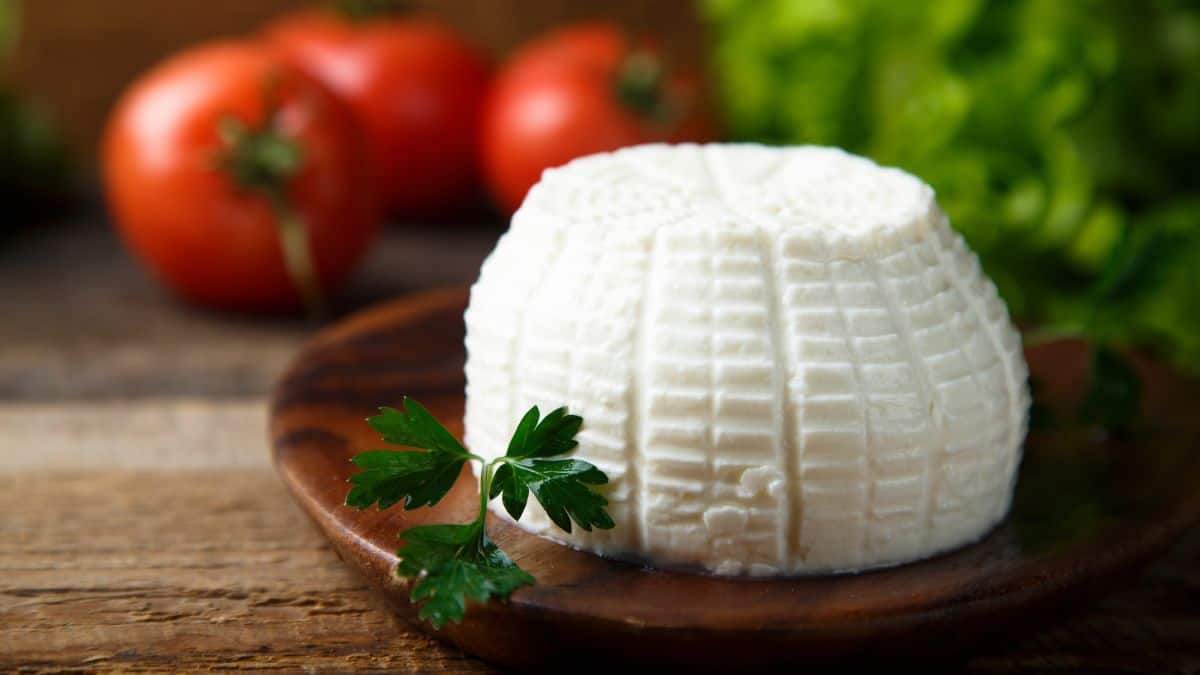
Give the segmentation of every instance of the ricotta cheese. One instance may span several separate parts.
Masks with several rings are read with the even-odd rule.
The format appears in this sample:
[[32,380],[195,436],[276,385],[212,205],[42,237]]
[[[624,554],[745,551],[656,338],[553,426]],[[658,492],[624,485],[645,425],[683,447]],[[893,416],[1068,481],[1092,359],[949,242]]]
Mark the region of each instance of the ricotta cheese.
[[505,453],[509,433],[529,405],[549,410],[564,404],[585,419],[575,455],[605,470],[614,530],[563,533],[531,499],[519,526],[578,548],[664,567],[700,569],[723,575],[773,575],[859,570],[922,558],[978,539],[1003,518],[1009,507],[1027,424],[1029,397],[1020,338],[995,287],[937,205],[931,188],[909,174],[831,148],[742,145],[647,145],[580,159],[543,174],[482,269],[467,311],[466,443],[486,459]]

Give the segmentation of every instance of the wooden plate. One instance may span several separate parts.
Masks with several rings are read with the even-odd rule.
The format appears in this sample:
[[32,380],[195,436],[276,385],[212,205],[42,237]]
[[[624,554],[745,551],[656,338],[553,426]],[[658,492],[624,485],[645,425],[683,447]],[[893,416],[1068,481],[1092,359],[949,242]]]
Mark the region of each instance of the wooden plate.
[[[1147,430],[1124,442],[1102,439],[1083,429],[1033,435],[1028,443],[1012,515],[1001,527],[977,545],[915,564],[857,575],[781,580],[737,580],[655,571],[567,549],[492,518],[489,527],[499,545],[539,581],[515,593],[509,602],[470,606],[463,624],[447,626],[438,635],[470,653],[508,667],[609,669],[634,663],[713,671],[844,661],[946,656],[1030,625],[1068,601],[1095,594],[1124,579],[1200,517],[1200,387],[1150,360],[1138,359],[1145,378]],[[477,502],[475,478],[468,473],[435,509],[362,511],[343,506],[352,454],[381,444],[363,419],[382,405],[396,405],[404,394],[419,399],[456,433],[462,432],[465,290],[453,289],[404,298],[354,316],[318,335],[299,355],[273,394],[271,429],[276,465],[289,489],[346,560],[401,613],[412,618],[405,584],[393,575],[398,532],[418,522],[469,521]],[[1031,350],[1028,359],[1050,402],[1065,410],[1077,402],[1086,368],[1085,350],[1076,343],[1058,343]]]

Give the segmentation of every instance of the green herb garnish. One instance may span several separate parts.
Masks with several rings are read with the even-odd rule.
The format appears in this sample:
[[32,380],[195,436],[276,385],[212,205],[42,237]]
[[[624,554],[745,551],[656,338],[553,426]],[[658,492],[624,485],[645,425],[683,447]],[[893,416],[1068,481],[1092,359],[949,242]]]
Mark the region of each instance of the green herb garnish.
[[346,504],[362,509],[377,503],[380,510],[402,502],[405,510],[438,503],[456,482],[466,461],[480,462],[480,504],[475,520],[469,523],[414,526],[400,533],[406,543],[397,551],[399,576],[415,579],[410,598],[421,605],[418,614],[439,629],[448,622],[461,622],[468,598],[481,602],[493,597],[505,599],[516,589],[536,581],[488,538],[485,525],[488,501],[502,494],[504,507],[515,518],[521,517],[531,492],[555,524],[569,533],[573,522],[585,530],[613,528],[614,524],[604,508],[609,502],[592,487],[608,483],[607,475],[586,461],[560,458],[575,449],[583,419],[560,407],[542,418],[536,405],[519,422],[505,455],[489,461],[470,452],[419,403],[406,397],[401,410],[385,407],[368,421],[387,442],[422,450],[367,450],[351,460],[364,470],[348,478],[353,485],[346,498]]

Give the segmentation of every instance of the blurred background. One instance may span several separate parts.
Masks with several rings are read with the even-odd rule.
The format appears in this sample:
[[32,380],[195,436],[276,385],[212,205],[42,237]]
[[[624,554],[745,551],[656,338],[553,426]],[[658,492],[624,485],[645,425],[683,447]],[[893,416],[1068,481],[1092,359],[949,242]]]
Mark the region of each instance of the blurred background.
[[[0,323],[0,401],[115,400],[167,396],[243,397],[264,395],[299,343],[320,325],[288,307],[244,310],[185,297],[118,234],[102,160],[102,137],[121,95],[171,57],[230,38],[254,40],[268,23],[313,10],[341,10],[337,3],[294,0],[174,0],[168,4],[150,0],[98,3],[91,0],[0,0],[0,192],[7,203],[0,215]],[[492,204],[478,184],[443,214],[390,212],[344,288],[339,289],[330,319],[368,304],[422,288],[469,283],[505,226],[508,213]],[[405,3],[401,20],[433,18],[473,49],[492,74],[516,47],[553,29],[596,18],[629,33],[656,33],[658,47],[675,62],[698,65],[706,56],[697,7],[688,1],[587,3],[558,0],[426,2]],[[0,447],[0,466],[23,463],[20,449],[28,438],[14,432]],[[8,427],[40,436],[42,429],[15,414]],[[203,254],[180,245],[181,254],[206,264]],[[133,186],[146,194],[156,193],[154,185]],[[379,3],[386,19],[389,3]],[[221,259],[210,263],[220,273]]]
[[[565,25],[600,16],[636,40],[648,35],[672,71],[695,75],[705,93],[703,108],[712,126],[672,137],[838,145],[917,174],[936,187],[941,203],[981,256],[1019,320],[1060,333],[1099,335],[1107,341],[1156,345],[1189,369],[1200,367],[1200,172],[1194,170],[1200,144],[1200,10],[1190,1],[1090,2],[948,0],[914,3],[771,0],[620,0],[598,4],[563,0],[406,2],[409,12],[434,16],[480,50],[496,77],[516,48]],[[148,0],[98,4],[89,0],[0,1],[0,44],[6,57],[0,105],[0,187],[12,206],[4,220],[31,220],[20,214],[60,214],[81,195],[95,227],[104,227],[98,148],[102,130],[121,92],[164,58],[212,38],[253,34],[271,20],[313,4],[286,0],[179,0],[167,6]],[[514,204],[490,184],[443,218],[390,211],[392,221],[463,220],[501,225]],[[1128,267],[1138,282],[1108,292]],[[372,282],[374,297],[405,289]],[[477,261],[473,257],[455,270],[465,281]],[[480,235],[477,248],[485,250],[490,237]]]
[[[73,152],[88,165],[94,163],[94,154],[106,116],[124,88],[158,61],[183,48],[208,39],[248,34],[282,13],[323,4],[304,0],[173,0],[169,5],[153,0],[123,0],[111,4],[85,0],[5,0],[3,33],[12,46],[7,70],[12,86],[39,102],[56,117]],[[696,64],[704,55],[704,41],[696,5],[688,0],[615,0],[611,2],[578,2],[570,0],[418,0],[404,3],[415,12],[428,12],[460,30],[496,60],[524,41],[564,23],[603,16],[634,30],[644,26],[659,26],[661,38],[671,52]]]

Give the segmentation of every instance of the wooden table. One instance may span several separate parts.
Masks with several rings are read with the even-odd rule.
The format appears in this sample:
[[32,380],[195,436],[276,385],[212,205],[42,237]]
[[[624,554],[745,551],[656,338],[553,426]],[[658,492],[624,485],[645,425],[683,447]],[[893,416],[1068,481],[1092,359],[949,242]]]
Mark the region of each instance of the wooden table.
[[[285,493],[268,464],[264,399],[273,379],[314,326],[300,320],[227,317],[183,306],[165,295],[137,269],[102,225],[84,220],[0,239],[0,589],[0,671],[147,670],[194,671],[212,668],[429,672],[487,671],[488,667],[395,620],[342,564]],[[1200,673],[1200,530],[1185,538],[1168,556],[1100,602],[1021,642],[956,663],[922,669],[978,673]],[[349,309],[413,289],[469,281],[499,232],[497,227],[394,228],[350,288],[343,303]]]

